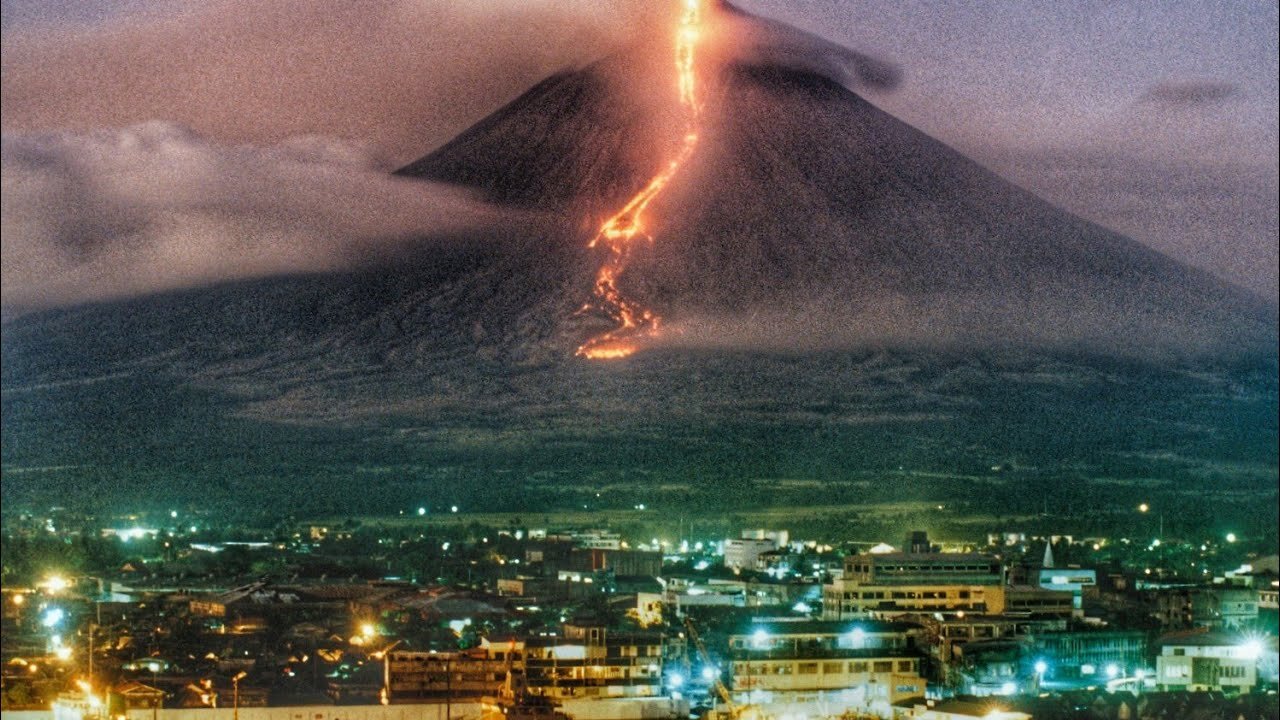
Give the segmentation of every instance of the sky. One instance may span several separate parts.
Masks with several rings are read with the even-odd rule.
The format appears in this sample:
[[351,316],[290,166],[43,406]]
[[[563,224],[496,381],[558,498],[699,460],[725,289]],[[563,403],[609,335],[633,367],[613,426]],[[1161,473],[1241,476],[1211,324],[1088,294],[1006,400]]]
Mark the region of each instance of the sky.
[[[2,82],[4,303],[7,308],[65,303],[252,274],[332,267],[377,238],[406,236],[416,229],[492,219],[494,210],[449,187],[411,188],[385,171],[424,154],[555,70],[581,65],[658,30],[664,16],[650,0],[258,0],[3,0]],[[1277,295],[1278,178],[1277,3],[1256,1],[1020,0],[742,0],[741,6],[899,66],[903,80],[891,91],[867,92],[873,102],[1063,207],[1266,296]],[[384,203],[352,211],[354,197],[386,198]],[[255,248],[238,245],[246,235],[261,238]]]

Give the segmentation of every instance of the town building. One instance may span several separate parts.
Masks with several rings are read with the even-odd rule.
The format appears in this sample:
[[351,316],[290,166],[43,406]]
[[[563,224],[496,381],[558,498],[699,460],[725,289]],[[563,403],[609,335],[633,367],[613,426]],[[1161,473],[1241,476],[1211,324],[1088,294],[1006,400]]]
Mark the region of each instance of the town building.
[[557,699],[574,698],[619,698],[656,697],[662,694],[662,672],[664,652],[664,636],[655,632],[616,632],[602,625],[570,623],[564,626],[563,635],[554,637],[536,636],[524,640],[524,685],[531,694]]
[[[991,555],[969,553],[893,552],[859,554],[846,558],[842,576],[825,585],[823,591],[823,611],[825,619],[836,620],[917,612],[928,613],[989,612],[993,601],[1002,606],[1009,602],[1008,594],[999,595],[1004,584],[1004,571],[999,561]],[[912,546],[918,549],[929,547],[927,538],[912,537]]]
[[762,554],[775,550],[778,546],[775,540],[766,538],[731,538],[724,541],[724,566],[730,569],[756,571],[759,567],[759,559]]
[[1159,639],[1156,673],[1156,683],[1159,688],[1169,690],[1248,692],[1257,684],[1257,668],[1261,647],[1238,635],[1219,632],[1195,632],[1169,635]]
[[1134,630],[1105,630],[1099,629],[1036,633],[1030,636],[1036,663],[1043,663],[1043,678],[1052,681],[1092,681],[1105,682],[1114,669],[1115,676],[1124,675],[1147,667],[1148,638],[1145,632]]
[[764,714],[775,717],[811,713],[813,707],[824,707],[824,714],[838,715],[848,712],[886,712],[893,703],[924,696],[926,684],[922,669],[924,658],[917,645],[923,628],[915,624],[868,621],[859,623],[787,620],[779,621],[754,621],[738,628],[729,636],[729,656],[732,662],[731,686],[737,703],[759,707]]
[[1237,586],[1215,585],[1186,588],[1165,588],[1154,591],[1149,596],[1153,614],[1159,619],[1163,627],[1171,630],[1197,628],[1216,630],[1237,630],[1249,627],[1258,620],[1259,596],[1256,590]]

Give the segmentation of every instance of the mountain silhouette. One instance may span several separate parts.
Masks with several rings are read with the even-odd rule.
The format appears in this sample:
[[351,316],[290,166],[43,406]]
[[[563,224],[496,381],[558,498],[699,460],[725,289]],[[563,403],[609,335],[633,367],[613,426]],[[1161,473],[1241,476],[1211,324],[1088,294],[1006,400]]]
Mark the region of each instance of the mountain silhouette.
[[[600,253],[587,246],[600,224],[667,161],[674,122],[657,93],[634,93],[633,58],[626,53],[553,76],[398,173],[465,186],[524,218],[510,225],[375,256],[348,272],[259,279],[23,315],[4,324],[4,458],[6,474],[6,502],[73,493],[88,483],[90,501],[120,489],[137,497],[182,491],[230,498],[247,487],[271,486],[274,496],[330,512],[385,509],[425,498],[469,498],[498,508],[575,497],[567,488],[619,484],[618,502],[639,498],[635,478],[687,502],[723,500],[719,482],[750,483],[772,478],[864,483],[868,473],[927,471],[930,477],[969,477],[919,486],[962,493],[975,475],[1022,466],[1022,479],[1157,472],[1174,481],[1236,467],[1225,483],[1257,488],[1275,480],[1276,311],[1261,299],[1047,203],[896,118],[825,74],[793,63],[731,57],[706,69],[697,150],[650,211],[652,240],[639,245],[620,283],[665,318],[663,334],[641,354],[613,364],[576,359],[573,349],[610,322],[585,311]],[[374,472],[376,489],[351,497],[351,478]],[[741,501],[814,500],[799,489],[789,496],[740,494]]]

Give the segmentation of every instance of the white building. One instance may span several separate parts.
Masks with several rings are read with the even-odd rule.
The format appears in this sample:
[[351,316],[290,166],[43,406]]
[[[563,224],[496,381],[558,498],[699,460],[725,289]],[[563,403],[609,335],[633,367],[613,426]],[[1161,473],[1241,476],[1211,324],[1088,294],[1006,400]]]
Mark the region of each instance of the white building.
[[771,539],[738,538],[740,539],[727,539],[724,544],[724,566],[736,570],[747,570],[754,571],[758,569],[760,554],[774,550],[778,547],[776,541]]
[[1229,691],[1248,692],[1257,682],[1257,666],[1264,647],[1241,636],[1215,632],[1168,635],[1159,642],[1160,654],[1157,658],[1156,683],[1161,689],[1176,691]]

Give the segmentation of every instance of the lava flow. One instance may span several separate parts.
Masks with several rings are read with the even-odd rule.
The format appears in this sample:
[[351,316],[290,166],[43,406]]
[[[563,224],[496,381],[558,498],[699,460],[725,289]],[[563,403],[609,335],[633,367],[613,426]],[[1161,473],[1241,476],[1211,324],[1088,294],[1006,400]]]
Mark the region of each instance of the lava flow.
[[702,17],[701,0],[684,0],[675,44],[679,97],[685,120],[685,132],[674,155],[656,175],[614,215],[605,222],[588,247],[595,248],[603,244],[609,252],[596,277],[593,302],[586,305],[583,310],[599,309],[618,323],[614,329],[590,339],[577,349],[576,355],[590,359],[614,359],[626,357],[636,352],[643,338],[656,336],[662,320],[655,312],[623,294],[616,284],[627,265],[633,245],[638,239],[653,240],[644,230],[643,214],[647,207],[663,190],[693,153],[698,141],[697,125],[698,109],[695,88],[695,47],[700,34]]

